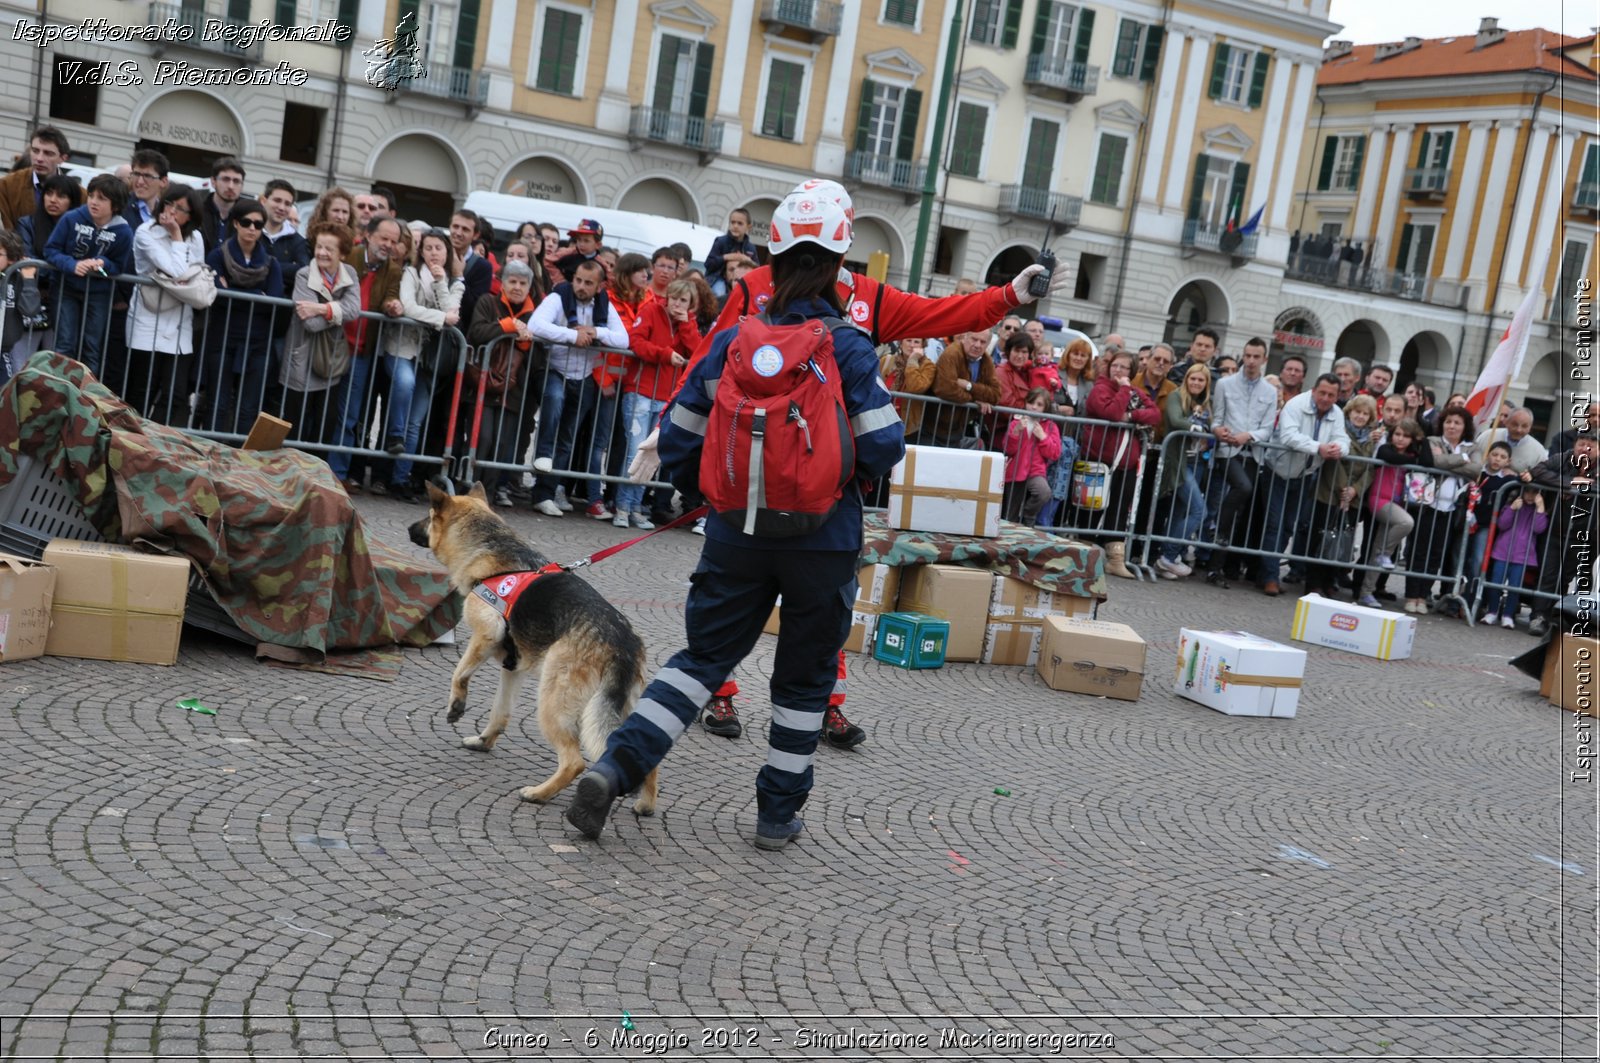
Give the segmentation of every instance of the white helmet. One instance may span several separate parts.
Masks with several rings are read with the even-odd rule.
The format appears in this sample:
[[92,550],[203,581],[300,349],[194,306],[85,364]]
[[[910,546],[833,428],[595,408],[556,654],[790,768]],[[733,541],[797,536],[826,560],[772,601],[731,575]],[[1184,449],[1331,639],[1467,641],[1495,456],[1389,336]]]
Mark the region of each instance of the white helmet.
[[853,242],[853,224],[845,210],[836,200],[825,194],[819,195],[806,191],[792,192],[772,213],[768,249],[774,255],[781,254],[802,243],[814,243],[832,252],[843,254]]
[[826,179],[813,178],[802,182],[793,189],[791,194],[803,193],[829,199],[837,203],[853,223],[854,217],[853,201],[849,193],[841,183]]

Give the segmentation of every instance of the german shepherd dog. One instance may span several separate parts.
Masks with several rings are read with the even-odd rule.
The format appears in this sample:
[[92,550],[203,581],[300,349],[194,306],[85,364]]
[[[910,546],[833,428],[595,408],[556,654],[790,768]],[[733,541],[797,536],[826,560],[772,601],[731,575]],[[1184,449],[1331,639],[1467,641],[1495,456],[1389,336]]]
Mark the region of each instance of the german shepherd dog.
[[[465,714],[468,678],[491,657],[501,663],[500,682],[488,724],[480,734],[461,740],[466,749],[489,752],[505,730],[526,673],[539,669],[538,723],[558,757],[557,770],[546,782],[519,790],[522,800],[543,803],[557,795],[604,753],[607,738],[633,709],[644,685],[644,646],[626,618],[583,579],[565,570],[540,576],[517,598],[507,618],[472,591],[478,584],[507,573],[539,570],[549,560],[523,541],[489,506],[481,482],[463,497],[451,496],[432,483],[428,484],[429,515],[408,528],[412,542],[430,549],[446,567],[454,586],[465,598],[465,616],[472,633],[453,674],[447,718],[453,724]],[[652,771],[642,785],[633,809],[637,815],[652,815],[657,802],[657,773]]]

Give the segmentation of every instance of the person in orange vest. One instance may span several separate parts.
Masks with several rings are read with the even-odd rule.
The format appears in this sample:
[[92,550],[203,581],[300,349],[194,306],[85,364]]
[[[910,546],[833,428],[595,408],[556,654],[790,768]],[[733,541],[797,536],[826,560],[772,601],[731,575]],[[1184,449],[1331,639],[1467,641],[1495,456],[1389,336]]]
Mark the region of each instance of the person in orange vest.
[[[1009,283],[993,286],[983,291],[931,298],[902,291],[866,275],[841,269],[838,284],[839,299],[851,322],[867,334],[874,346],[904,339],[989,330],[1015,309],[1040,298],[1029,293],[1029,281],[1046,271],[1040,265],[1030,265]],[[752,313],[762,313],[773,292],[770,266],[760,266],[729,285],[728,296],[720,314],[679,379],[679,387],[709,350],[714,336]],[[839,676],[824,720],[823,737],[830,745],[851,750],[866,739],[865,731],[844,717],[846,669],[842,650],[839,659]],[[709,733],[736,739],[743,731],[732,699],[740,692],[736,681],[731,678],[718,689],[708,705],[701,724]],[[853,223],[855,210],[849,192],[835,180],[813,179],[801,183],[790,193],[807,193],[838,203]],[[653,432],[642,443],[628,474],[639,483],[653,478],[660,464],[656,452],[657,433]],[[1050,277],[1049,296],[1064,289],[1068,282],[1066,265],[1058,264]]]

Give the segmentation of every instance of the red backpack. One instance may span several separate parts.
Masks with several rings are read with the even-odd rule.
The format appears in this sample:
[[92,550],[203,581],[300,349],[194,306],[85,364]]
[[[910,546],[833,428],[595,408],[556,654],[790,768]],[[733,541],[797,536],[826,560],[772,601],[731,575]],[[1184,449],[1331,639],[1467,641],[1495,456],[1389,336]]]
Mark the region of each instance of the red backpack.
[[714,512],[727,523],[749,535],[778,538],[802,535],[820,528],[832,514],[854,474],[855,448],[833,345],[834,331],[854,327],[837,318],[814,319],[795,325],[774,325],[765,314],[744,319],[726,354],[726,366],[717,386],[708,420],[699,486]]

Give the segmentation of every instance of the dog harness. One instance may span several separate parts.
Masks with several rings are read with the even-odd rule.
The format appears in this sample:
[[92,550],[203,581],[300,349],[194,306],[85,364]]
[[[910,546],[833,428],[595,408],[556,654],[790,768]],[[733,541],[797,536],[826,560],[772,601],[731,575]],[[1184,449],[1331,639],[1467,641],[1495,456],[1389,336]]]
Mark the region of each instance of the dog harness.
[[508,617],[522,593],[543,575],[564,571],[565,567],[557,563],[550,563],[537,570],[503,573],[496,575],[474,587],[473,593],[495,609],[503,618]]

